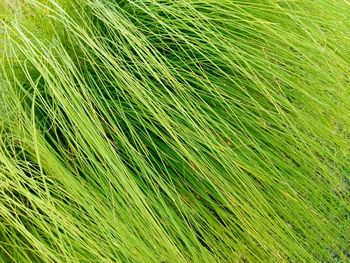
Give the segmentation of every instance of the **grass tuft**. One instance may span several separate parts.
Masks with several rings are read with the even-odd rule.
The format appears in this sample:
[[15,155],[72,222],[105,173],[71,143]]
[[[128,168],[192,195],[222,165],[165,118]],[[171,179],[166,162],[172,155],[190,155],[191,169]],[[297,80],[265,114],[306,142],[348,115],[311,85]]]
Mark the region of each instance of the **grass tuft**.
[[2,1],[0,8],[0,262],[251,262],[348,262],[350,258],[350,86],[350,5],[347,0],[297,1],[253,0],[249,1],[227,0],[44,0]]

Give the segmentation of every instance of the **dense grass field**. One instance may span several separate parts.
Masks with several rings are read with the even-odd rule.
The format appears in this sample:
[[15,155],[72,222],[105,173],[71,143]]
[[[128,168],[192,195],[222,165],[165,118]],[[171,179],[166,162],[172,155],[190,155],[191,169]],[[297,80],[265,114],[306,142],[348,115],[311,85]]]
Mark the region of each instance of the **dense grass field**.
[[0,0],[0,262],[91,262],[188,263],[333,262],[350,263],[350,2],[345,0],[30,0]]

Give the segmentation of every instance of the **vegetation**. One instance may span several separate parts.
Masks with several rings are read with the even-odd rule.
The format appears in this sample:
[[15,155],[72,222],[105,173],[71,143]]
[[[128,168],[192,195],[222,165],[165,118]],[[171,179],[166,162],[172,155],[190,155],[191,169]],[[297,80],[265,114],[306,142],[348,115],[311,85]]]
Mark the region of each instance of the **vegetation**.
[[248,0],[42,0],[2,1],[0,7],[0,257],[3,262],[160,262],[350,262],[350,3],[346,0]]

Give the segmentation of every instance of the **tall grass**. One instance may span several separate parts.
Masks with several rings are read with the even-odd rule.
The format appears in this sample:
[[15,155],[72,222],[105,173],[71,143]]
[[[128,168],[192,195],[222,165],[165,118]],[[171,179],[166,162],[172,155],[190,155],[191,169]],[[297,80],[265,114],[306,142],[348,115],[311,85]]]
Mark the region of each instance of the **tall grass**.
[[350,3],[345,0],[300,1],[238,0],[76,0],[71,1],[31,0],[27,1],[3,1],[1,12],[0,41],[0,250],[1,262],[314,262],[349,262],[350,254]]

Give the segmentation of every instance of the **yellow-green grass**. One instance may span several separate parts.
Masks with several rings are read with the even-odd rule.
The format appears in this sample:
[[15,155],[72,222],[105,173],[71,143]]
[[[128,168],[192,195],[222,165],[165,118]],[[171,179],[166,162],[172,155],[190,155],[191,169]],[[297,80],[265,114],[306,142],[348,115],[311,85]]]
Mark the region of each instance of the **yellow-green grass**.
[[20,1],[1,10],[0,139],[0,255],[3,262],[285,262],[348,262],[350,258],[350,54],[350,4],[346,0],[297,1],[248,0],[109,0],[39,1]]

